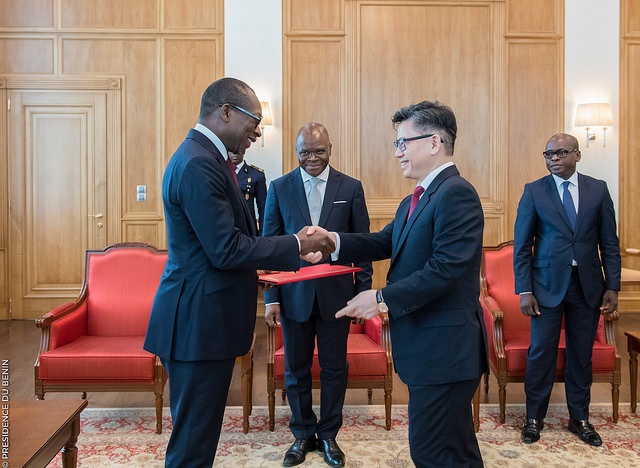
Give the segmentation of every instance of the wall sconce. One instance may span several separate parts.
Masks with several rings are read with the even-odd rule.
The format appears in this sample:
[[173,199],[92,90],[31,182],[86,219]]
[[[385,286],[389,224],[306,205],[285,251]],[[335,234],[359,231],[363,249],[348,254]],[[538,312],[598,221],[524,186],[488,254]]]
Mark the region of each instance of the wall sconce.
[[261,106],[262,110],[262,119],[260,128],[262,132],[262,147],[264,147],[264,134],[265,126],[273,126],[273,119],[269,101],[260,101]]
[[606,147],[606,134],[607,126],[613,126],[611,108],[609,103],[586,103],[584,104],[579,104],[577,108],[574,125],[576,127],[586,127],[587,137],[587,142],[586,147],[589,147],[589,140],[596,140],[596,134],[588,132],[592,126],[603,126],[603,147]]

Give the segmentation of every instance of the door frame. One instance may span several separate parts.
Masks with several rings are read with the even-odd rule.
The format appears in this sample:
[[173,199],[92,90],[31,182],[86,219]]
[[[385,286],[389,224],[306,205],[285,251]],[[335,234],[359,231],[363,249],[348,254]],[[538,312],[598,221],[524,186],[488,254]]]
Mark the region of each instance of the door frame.
[[[16,278],[11,269],[13,257],[16,253],[11,251],[12,245],[10,224],[12,216],[9,205],[9,179],[11,159],[9,152],[8,124],[9,120],[9,96],[12,91],[104,91],[107,99],[106,114],[106,135],[107,139],[106,152],[106,219],[110,220],[106,226],[105,238],[107,245],[119,242],[121,218],[121,179],[123,128],[122,116],[124,107],[122,90],[125,78],[121,76],[98,76],[65,78],[22,76],[0,76],[0,96],[6,104],[0,113],[0,181],[5,181],[4,188],[0,193],[0,201],[5,209],[0,208],[0,272],[0,289],[6,292],[5,304],[0,303],[0,320],[9,319],[22,319],[35,318],[22,312],[19,317],[13,315],[11,300],[14,281],[23,281],[22,276]],[[58,303],[66,297],[73,299],[76,295],[60,296]],[[0,302],[4,299],[0,292]]]

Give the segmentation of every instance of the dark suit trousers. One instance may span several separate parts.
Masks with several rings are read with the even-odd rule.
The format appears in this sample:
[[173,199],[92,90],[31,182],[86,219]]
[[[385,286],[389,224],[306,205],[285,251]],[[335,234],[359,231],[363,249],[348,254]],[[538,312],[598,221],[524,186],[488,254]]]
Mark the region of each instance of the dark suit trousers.
[[[342,424],[342,413],[348,377],[347,348],[347,340],[351,320],[324,321],[320,316],[316,299],[311,316],[307,321],[297,322],[281,316],[285,355],[285,385],[291,411],[290,430],[296,438],[310,438],[317,434],[318,438],[325,439],[335,438]],[[312,408],[312,384],[311,369],[316,337],[318,346],[318,357],[321,368],[321,390],[320,419],[319,422]]]
[[585,301],[577,270],[573,268],[570,282],[565,299],[555,308],[539,307],[541,315],[531,318],[531,343],[528,350],[525,383],[527,418],[541,419],[545,417],[553,385],[560,335],[563,319],[565,324],[566,357],[565,372],[565,388],[567,404],[570,416],[578,420],[589,418],[590,391],[592,380],[592,351],[600,315],[599,309],[589,307]]
[[480,380],[474,379],[437,385],[408,385],[409,393],[408,413],[409,417],[409,442],[411,456],[416,468],[437,467],[484,467],[474,430],[471,406],[472,399]]
[[236,359],[204,361],[178,361],[162,359],[162,363],[169,377],[170,393],[170,405],[173,428],[166,452],[165,467],[186,468],[210,468],[213,464],[222,424],[228,391],[234,366]]

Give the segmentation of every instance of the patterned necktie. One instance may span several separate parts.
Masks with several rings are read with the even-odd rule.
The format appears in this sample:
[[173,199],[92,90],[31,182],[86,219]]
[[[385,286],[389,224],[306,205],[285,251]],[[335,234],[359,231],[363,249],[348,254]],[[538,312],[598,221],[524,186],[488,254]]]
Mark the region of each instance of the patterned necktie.
[[237,186],[238,184],[238,182],[236,170],[235,166],[230,157],[227,157],[226,160],[227,165],[236,183]]
[[572,229],[576,228],[575,227],[576,219],[577,216],[573,199],[569,189],[570,181],[566,181],[562,183],[563,187],[563,204],[570,222]]
[[418,185],[415,189],[412,195],[410,206],[407,218],[407,220],[409,219],[417,204],[421,196],[425,190],[423,186]]
[[311,217],[312,225],[318,225],[321,211],[322,209],[322,196],[318,186],[322,180],[317,178],[312,178],[308,180],[311,185],[311,189],[308,201],[310,215]]

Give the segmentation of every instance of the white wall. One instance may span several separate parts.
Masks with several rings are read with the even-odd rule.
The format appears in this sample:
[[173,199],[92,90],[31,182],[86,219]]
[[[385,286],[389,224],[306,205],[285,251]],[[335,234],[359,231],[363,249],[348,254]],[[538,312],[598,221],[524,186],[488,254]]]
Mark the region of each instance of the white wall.
[[[619,0],[565,0],[565,130],[579,138],[582,151],[582,159],[579,164],[579,171],[606,180],[617,208],[618,202],[619,54]],[[270,100],[275,119],[275,126],[266,128],[264,149],[257,141],[247,152],[246,161],[265,169],[268,182],[282,174],[282,4],[279,0],[225,0],[225,75],[242,79],[253,87],[261,100]],[[607,131],[607,147],[603,148],[600,128],[598,138],[586,149],[586,132],[584,128],[573,128],[576,107],[580,102],[611,102],[614,126]],[[542,149],[549,135],[540,135]]]
[[[620,4],[619,0],[565,0],[565,130],[579,139],[582,157],[578,165],[578,171],[606,181],[618,213],[619,113],[619,78]],[[586,148],[586,131],[584,127],[577,128],[573,126],[577,105],[585,102],[607,102],[611,104],[614,126],[607,129],[606,142],[607,147],[603,147],[602,127],[591,128],[597,132],[597,138]]]
[[225,75],[243,80],[253,88],[260,100],[269,100],[274,117],[274,127],[265,127],[263,148],[260,139],[248,149],[245,155],[246,161],[265,170],[266,177],[268,182],[282,175],[282,13],[282,2],[278,0],[225,0]]

